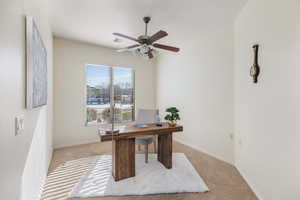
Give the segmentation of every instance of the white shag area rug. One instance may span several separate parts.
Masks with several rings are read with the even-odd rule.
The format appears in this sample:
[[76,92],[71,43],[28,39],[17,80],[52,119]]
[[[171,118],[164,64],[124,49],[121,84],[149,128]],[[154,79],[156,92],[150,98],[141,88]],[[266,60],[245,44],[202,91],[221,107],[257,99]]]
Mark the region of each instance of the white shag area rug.
[[136,154],[136,176],[134,177],[115,182],[111,174],[111,155],[98,155],[85,175],[81,177],[80,181],[75,186],[68,197],[79,197],[84,198],[88,197],[111,196],[140,195],[154,194],[171,193],[200,192],[207,192],[209,189],[203,180],[183,153],[173,153],[173,165],[172,169],[166,169],[157,159],[157,154],[149,154],[149,164],[145,163],[143,154]]

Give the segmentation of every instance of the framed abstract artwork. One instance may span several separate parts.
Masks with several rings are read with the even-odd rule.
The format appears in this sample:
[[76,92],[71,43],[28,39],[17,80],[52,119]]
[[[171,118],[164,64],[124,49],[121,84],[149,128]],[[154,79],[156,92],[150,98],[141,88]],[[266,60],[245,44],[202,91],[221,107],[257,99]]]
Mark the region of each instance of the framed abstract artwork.
[[32,17],[27,16],[26,19],[26,108],[31,109],[39,107],[47,104],[47,52],[41,36],[36,24]]

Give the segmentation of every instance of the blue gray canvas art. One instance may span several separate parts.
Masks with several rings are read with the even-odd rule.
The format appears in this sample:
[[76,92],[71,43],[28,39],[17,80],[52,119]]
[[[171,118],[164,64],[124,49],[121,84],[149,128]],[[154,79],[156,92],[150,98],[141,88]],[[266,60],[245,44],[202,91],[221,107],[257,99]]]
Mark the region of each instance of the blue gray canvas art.
[[27,62],[27,94],[27,108],[35,108],[47,104],[47,52],[37,27],[32,18],[26,20],[31,20],[27,25],[29,30],[27,32],[27,45],[29,45],[27,49],[27,54],[27,58],[29,62]]

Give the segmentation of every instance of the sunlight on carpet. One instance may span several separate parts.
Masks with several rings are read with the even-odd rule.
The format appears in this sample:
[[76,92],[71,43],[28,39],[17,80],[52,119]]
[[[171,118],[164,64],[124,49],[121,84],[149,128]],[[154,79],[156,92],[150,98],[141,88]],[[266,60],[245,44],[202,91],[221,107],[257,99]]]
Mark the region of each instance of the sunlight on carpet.
[[63,200],[67,199],[71,190],[73,189],[74,185],[78,183],[83,174],[85,174],[88,170],[91,164],[95,161],[96,157],[87,157],[89,158],[84,158],[72,161],[69,161],[65,163],[57,168],[51,173],[48,175],[47,180],[44,186],[42,195],[41,200]]

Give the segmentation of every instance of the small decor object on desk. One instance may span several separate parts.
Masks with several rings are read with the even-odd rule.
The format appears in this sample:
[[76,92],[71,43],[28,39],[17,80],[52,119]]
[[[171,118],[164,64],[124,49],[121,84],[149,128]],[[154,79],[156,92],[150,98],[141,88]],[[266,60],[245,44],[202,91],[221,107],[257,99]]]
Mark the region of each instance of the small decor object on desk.
[[156,120],[156,126],[160,126],[159,127],[163,126],[162,121],[161,123],[161,119],[159,115],[159,111],[157,109]]
[[169,113],[165,116],[165,120],[167,120],[169,125],[172,126],[176,126],[177,122],[177,120],[180,120],[179,111],[176,107],[169,107],[171,108],[167,108],[166,111],[167,112]]
[[250,74],[253,78],[253,82],[256,83],[257,83],[258,79],[257,79],[259,75],[260,71],[260,68],[258,64],[258,53],[259,45],[257,44],[253,46],[254,54],[254,63],[251,68],[250,70]]
[[111,129],[106,130],[106,134],[110,134],[114,135],[112,134],[117,134],[119,133],[119,129],[117,128],[115,128],[115,105],[114,103],[112,109],[111,107],[110,117],[111,125]]

